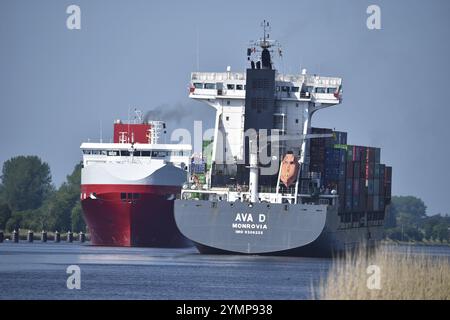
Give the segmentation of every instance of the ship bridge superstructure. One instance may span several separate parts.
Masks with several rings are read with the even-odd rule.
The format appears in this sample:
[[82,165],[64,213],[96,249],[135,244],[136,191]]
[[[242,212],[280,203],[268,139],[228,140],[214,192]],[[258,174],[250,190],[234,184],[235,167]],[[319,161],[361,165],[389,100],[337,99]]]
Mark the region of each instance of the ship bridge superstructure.
[[[207,104],[216,110],[214,133],[214,140],[212,148],[212,158],[216,168],[226,175],[234,175],[238,172],[237,165],[245,161],[245,131],[247,83],[247,74],[240,72],[232,72],[229,66],[226,72],[193,72],[191,76],[189,97]],[[338,77],[327,77],[307,74],[306,70],[301,70],[299,74],[289,75],[275,72],[275,86],[273,94],[273,105],[269,106],[271,115],[272,128],[278,131],[278,135],[286,137],[280,143],[280,155],[290,151],[301,157],[303,143],[303,162],[308,163],[308,157],[306,143],[303,138],[310,132],[311,124],[311,118],[315,111],[340,104],[342,100],[342,79]],[[265,82],[253,84],[264,87]],[[265,102],[256,100],[256,103]]]

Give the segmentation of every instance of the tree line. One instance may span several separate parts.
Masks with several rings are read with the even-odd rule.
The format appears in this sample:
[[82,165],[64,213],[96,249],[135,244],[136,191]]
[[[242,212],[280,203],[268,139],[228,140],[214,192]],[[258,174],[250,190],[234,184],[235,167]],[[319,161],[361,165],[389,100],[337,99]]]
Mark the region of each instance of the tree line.
[[66,181],[57,189],[53,184],[49,165],[36,156],[17,156],[8,160],[3,164],[0,187],[0,230],[12,231],[20,228],[33,230],[37,232],[42,230],[66,232],[66,231],[85,232],[86,226],[82,216],[80,198],[81,163],[77,164],[71,174],[66,177]]
[[421,241],[425,240],[432,241],[445,241],[450,242],[450,216],[447,214],[438,214],[429,216],[425,213],[427,208],[424,202],[419,198],[411,196],[394,196],[391,202],[390,211],[386,223],[386,236],[392,240],[405,241]]

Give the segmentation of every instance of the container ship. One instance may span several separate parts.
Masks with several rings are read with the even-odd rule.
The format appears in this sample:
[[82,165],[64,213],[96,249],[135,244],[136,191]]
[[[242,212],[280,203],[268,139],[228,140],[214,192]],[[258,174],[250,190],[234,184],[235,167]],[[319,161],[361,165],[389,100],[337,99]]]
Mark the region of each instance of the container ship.
[[180,194],[181,188],[188,176],[191,146],[180,144],[163,144],[159,142],[165,135],[165,123],[161,121],[142,121],[141,113],[137,113],[137,119],[129,123],[123,123],[118,119],[114,124],[114,143],[82,143],[83,163],[81,174],[81,201],[84,217],[88,227],[93,245],[112,246],[175,247],[182,247],[193,245],[177,229],[174,218],[174,199]]
[[248,254],[328,257],[346,250],[356,248],[362,243],[372,247],[382,238],[385,218],[390,209],[392,168],[381,163],[381,149],[347,144],[347,133],[312,126],[313,115],[317,112],[342,103],[342,78],[309,75],[305,69],[294,75],[281,74],[275,70],[272,58],[283,53],[278,43],[270,39],[267,33],[268,23],[264,22],[263,38],[253,42],[247,51],[248,68],[245,73],[232,72],[229,66],[225,72],[195,72],[191,74],[189,97],[207,104],[216,110],[213,141],[205,152],[206,164],[202,181],[194,175],[182,190],[180,198],[175,201],[175,220],[180,231],[193,242],[201,253],[214,254]]

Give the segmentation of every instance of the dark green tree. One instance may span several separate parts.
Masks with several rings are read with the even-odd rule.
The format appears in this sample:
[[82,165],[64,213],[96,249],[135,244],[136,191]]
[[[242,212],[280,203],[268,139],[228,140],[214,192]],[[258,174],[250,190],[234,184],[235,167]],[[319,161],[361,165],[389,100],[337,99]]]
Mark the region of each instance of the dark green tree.
[[442,223],[437,224],[434,226],[433,227],[432,235],[434,240],[445,241],[443,240],[449,241],[449,225],[445,223],[441,222]]
[[10,232],[14,231],[12,230],[17,230],[20,228],[22,220],[22,216],[13,213],[11,217],[7,221],[5,229]]
[[422,227],[424,234],[424,238],[428,240],[432,240],[434,235],[433,236],[433,231],[435,226],[441,223],[442,219],[442,217],[438,214],[439,215],[434,215],[423,220]]
[[397,227],[405,226],[418,227],[422,221],[422,219],[426,217],[426,207],[423,201],[419,198],[411,196],[393,196],[391,204],[391,213],[396,217]]
[[68,175],[66,181],[61,186],[44,205],[42,209],[42,214],[47,228],[49,228],[53,230],[64,231],[72,230],[72,212],[75,206],[79,203],[80,191],[81,168],[81,164],[77,164],[73,170],[72,174]]
[[77,201],[76,205],[72,208],[71,215],[72,230],[78,232],[82,231],[86,233],[86,225],[84,219],[82,215],[82,211],[81,202]]
[[14,212],[39,208],[42,204],[46,197],[50,194],[53,189],[51,179],[50,169],[47,163],[41,161],[40,157],[34,156],[18,156],[10,159],[5,162],[2,169],[2,192],[4,200],[9,207]]
[[7,222],[11,217],[12,212],[11,211],[9,207],[6,203],[1,203],[0,206],[0,230],[5,230]]

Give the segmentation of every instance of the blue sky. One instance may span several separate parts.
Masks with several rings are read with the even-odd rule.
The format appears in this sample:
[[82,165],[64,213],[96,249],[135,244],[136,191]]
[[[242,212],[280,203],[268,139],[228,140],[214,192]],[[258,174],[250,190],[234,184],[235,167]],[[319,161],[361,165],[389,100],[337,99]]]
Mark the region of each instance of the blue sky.
[[[450,48],[450,2],[445,0],[418,1],[412,0],[383,1],[379,0],[215,1],[102,1],[98,0],[46,1],[0,0],[0,164],[14,155],[37,154],[51,165],[54,182],[59,185],[81,157],[79,146],[82,141],[99,138],[101,122],[106,141],[112,134],[112,122],[117,118],[126,119],[129,107],[137,107],[145,111],[157,108],[176,111],[176,119],[169,119],[169,130],[179,127],[191,129],[193,120],[203,120],[205,127],[212,126],[214,113],[207,106],[188,100],[187,93],[190,71],[196,71],[197,36],[198,32],[200,71],[224,71],[228,64],[237,72],[246,68],[245,49],[249,41],[260,36],[260,22],[266,18],[272,25],[271,37],[279,40],[284,50],[284,59],[276,64],[279,71],[294,73],[305,67],[311,73],[344,77],[344,101],[342,105],[317,113],[312,124],[349,132],[349,144],[378,146],[382,148],[382,161],[394,167],[393,193],[397,195],[413,195],[421,197],[429,208],[428,213],[450,213],[446,193],[450,180],[448,169],[450,135],[448,129],[450,110],[447,100]],[[371,3],[381,6],[382,30],[368,30],[366,26],[366,9]],[[79,5],[82,13],[81,30],[67,30],[66,25],[66,8],[71,4]]]

